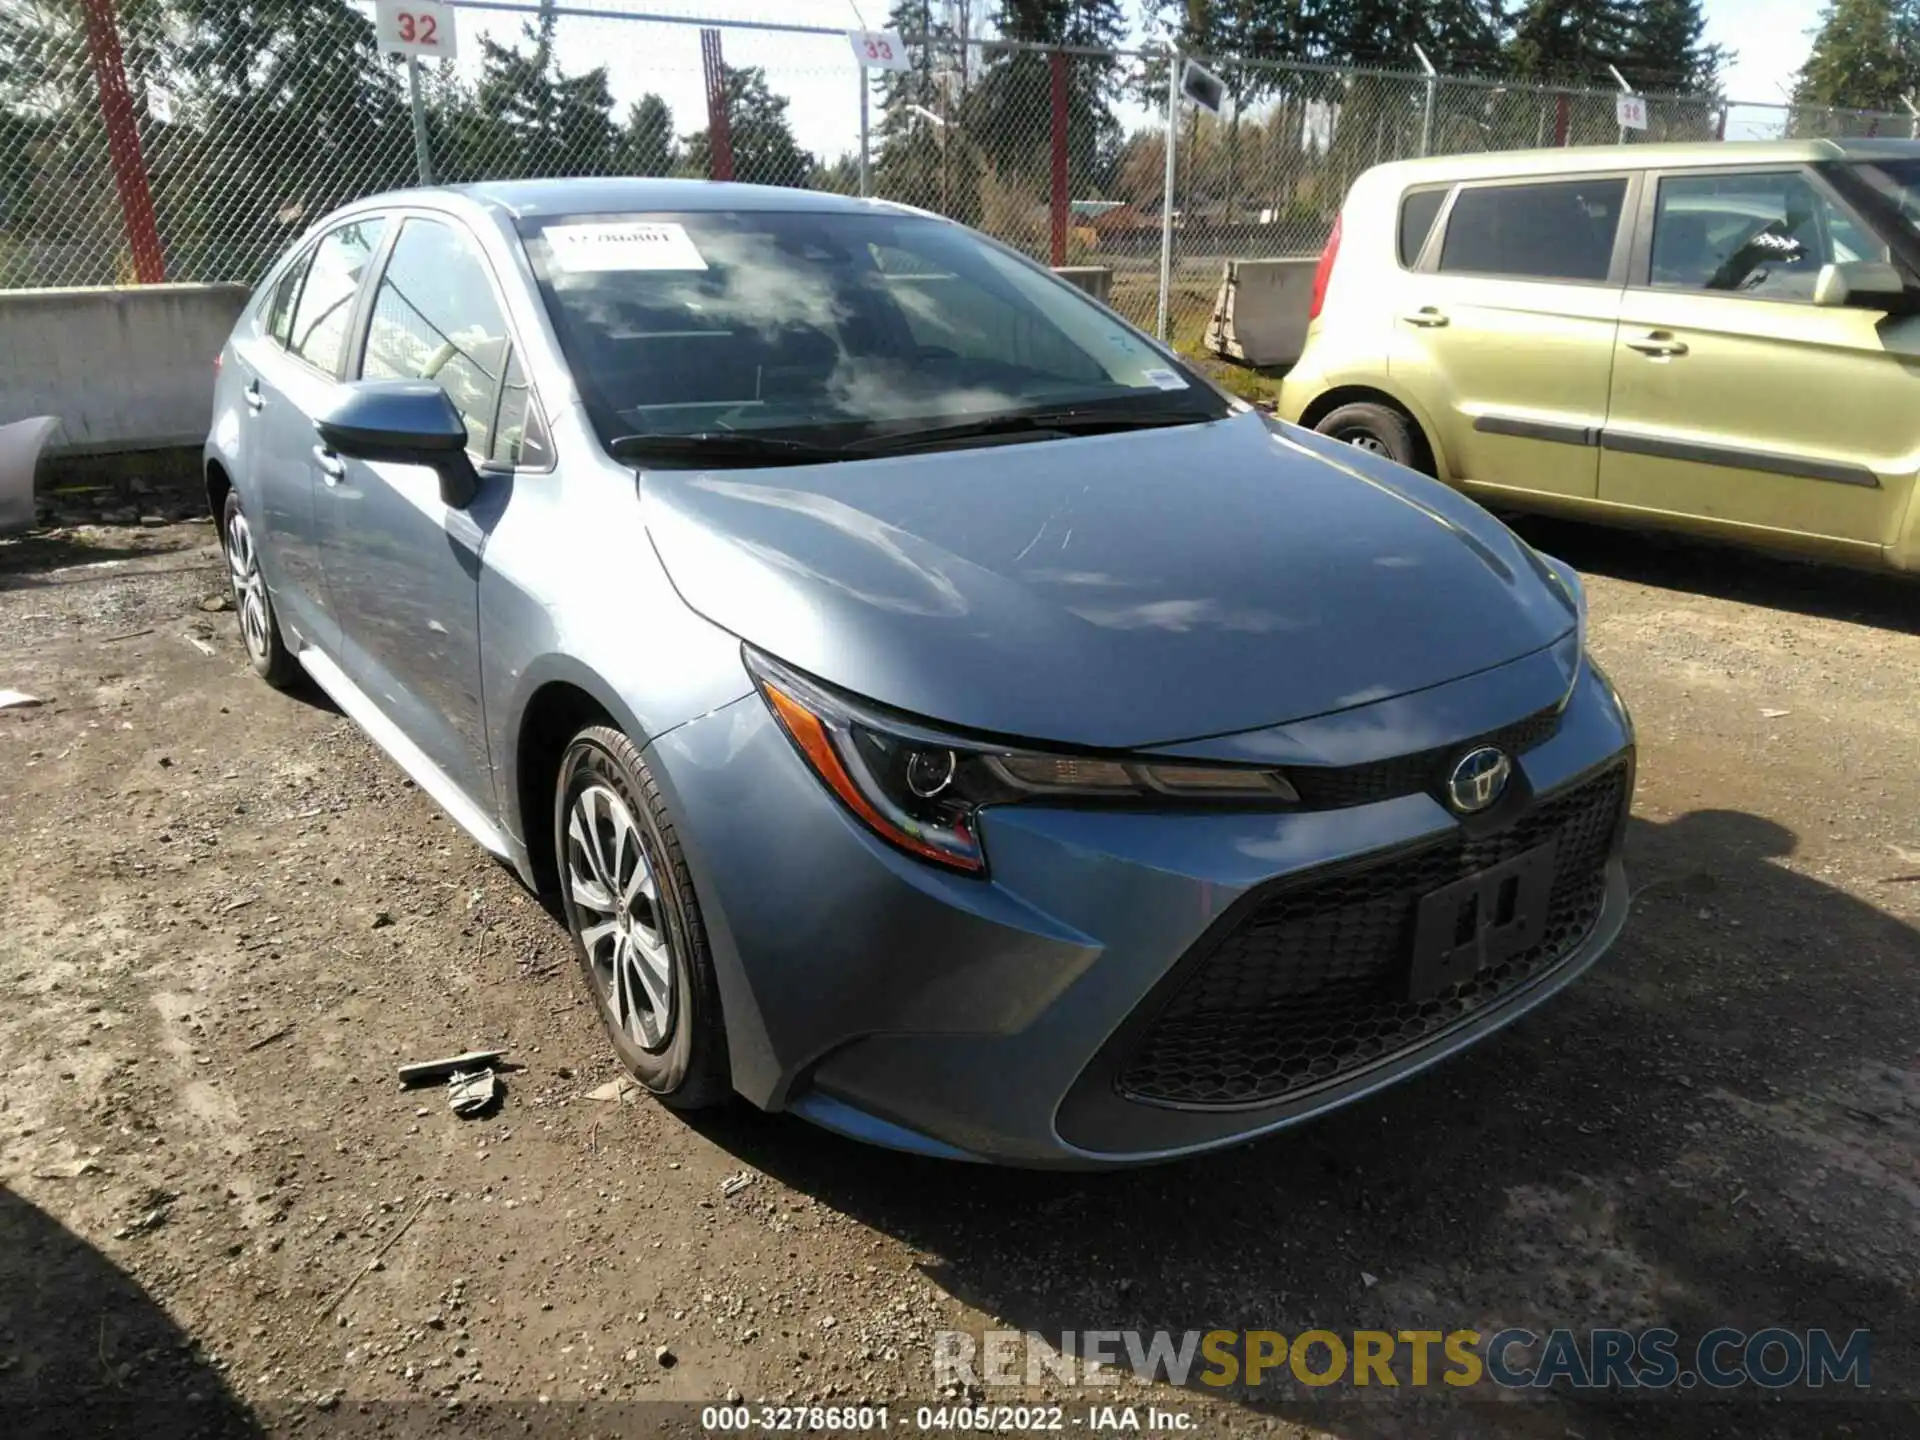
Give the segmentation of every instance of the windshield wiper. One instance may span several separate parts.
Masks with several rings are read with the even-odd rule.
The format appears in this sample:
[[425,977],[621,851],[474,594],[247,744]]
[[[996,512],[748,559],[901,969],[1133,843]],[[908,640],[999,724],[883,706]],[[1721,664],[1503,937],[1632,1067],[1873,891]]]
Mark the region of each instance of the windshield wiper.
[[900,451],[1006,435],[1057,433],[1077,436],[1135,429],[1159,428],[1203,422],[1218,418],[1202,411],[1167,409],[1137,409],[1119,410],[1089,407],[1070,407],[1062,409],[1005,414],[948,425],[890,431],[848,443],[847,451],[866,453]]
[[788,465],[830,462],[849,458],[844,449],[773,436],[760,436],[745,432],[700,432],[688,434],[636,434],[618,437],[610,442],[607,449],[618,460],[715,465],[746,464]]

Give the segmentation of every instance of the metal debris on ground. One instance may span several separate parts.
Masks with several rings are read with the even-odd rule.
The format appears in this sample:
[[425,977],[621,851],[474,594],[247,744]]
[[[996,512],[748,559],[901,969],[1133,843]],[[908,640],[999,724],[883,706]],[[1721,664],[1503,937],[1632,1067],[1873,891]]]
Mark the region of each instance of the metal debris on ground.
[[187,640],[204,655],[211,657],[217,653],[215,647],[196,636],[188,635]]
[[632,1078],[623,1075],[588,1092],[584,1098],[595,1101],[619,1103],[629,1103],[638,1098],[640,1087]]
[[751,1171],[742,1171],[727,1177],[720,1186],[723,1198],[729,1198],[752,1185],[756,1177]]
[[40,705],[45,702],[40,698],[20,691],[9,689],[0,689],[0,709],[27,708]]
[[503,1060],[507,1052],[503,1049],[468,1052],[441,1059],[411,1063],[400,1067],[398,1073],[401,1084],[407,1086],[437,1082],[448,1078],[457,1072],[469,1072],[492,1069]]
[[456,1072],[449,1077],[448,1084],[449,1105],[454,1114],[463,1118],[478,1116],[491,1108],[499,1098],[499,1084],[497,1075],[490,1068],[472,1072]]

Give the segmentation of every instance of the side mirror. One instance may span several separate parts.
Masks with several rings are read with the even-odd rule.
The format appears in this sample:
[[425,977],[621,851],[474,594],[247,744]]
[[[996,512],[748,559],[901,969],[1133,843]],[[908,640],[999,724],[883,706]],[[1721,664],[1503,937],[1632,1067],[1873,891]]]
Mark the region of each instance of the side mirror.
[[1812,299],[1815,305],[1825,307],[1852,307],[1875,309],[1896,309],[1902,307],[1907,297],[1907,288],[1899,270],[1892,264],[1881,261],[1855,261],[1823,265],[1817,275]]
[[465,422],[444,391],[432,383],[417,381],[362,381],[346,384],[329,410],[314,421],[323,444],[338,454],[362,460],[428,466],[439,475],[441,500],[452,508],[464,508],[475,499],[480,481],[466,450],[468,438]]

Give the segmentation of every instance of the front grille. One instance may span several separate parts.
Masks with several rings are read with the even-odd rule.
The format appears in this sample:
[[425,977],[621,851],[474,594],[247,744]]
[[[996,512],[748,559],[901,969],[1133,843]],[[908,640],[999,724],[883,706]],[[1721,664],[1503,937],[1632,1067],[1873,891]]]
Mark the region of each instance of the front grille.
[[[1118,1088],[1130,1098],[1175,1106],[1239,1107],[1269,1102],[1347,1074],[1435,1037],[1552,969],[1586,937],[1598,918],[1605,891],[1605,865],[1623,816],[1629,777],[1624,763],[1546,800],[1503,832],[1477,840],[1457,835],[1440,844],[1316,878],[1282,882],[1195,961],[1121,1068]],[[1416,907],[1422,895],[1551,841],[1557,844],[1543,941],[1422,1001],[1408,998],[1408,976]]]
[[1556,733],[1563,713],[1556,705],[1494,731],[1463,742],[1368,763],[1344,766],[1288,767],[1285,772],[1304,806],[1315,809],[1334,809],[1356,806],[1424,791],[1433,792],[1442,784],[1449,764],[1470,749],[1489,744],[1516,756],[1548,740]]

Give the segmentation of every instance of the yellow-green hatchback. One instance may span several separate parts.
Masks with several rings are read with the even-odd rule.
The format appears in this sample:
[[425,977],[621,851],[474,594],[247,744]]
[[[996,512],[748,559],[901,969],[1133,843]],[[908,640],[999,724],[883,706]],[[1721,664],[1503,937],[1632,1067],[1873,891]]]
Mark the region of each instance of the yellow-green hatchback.
[[1449,157],[1376,166],[1356,181],[1318,266],[1305,351],[1282,387],[1281,417],[1432,473],[1493,506],[1679,530],[1873,567],[1920,571],[1920,141],[1811,141],[1545,150]]

